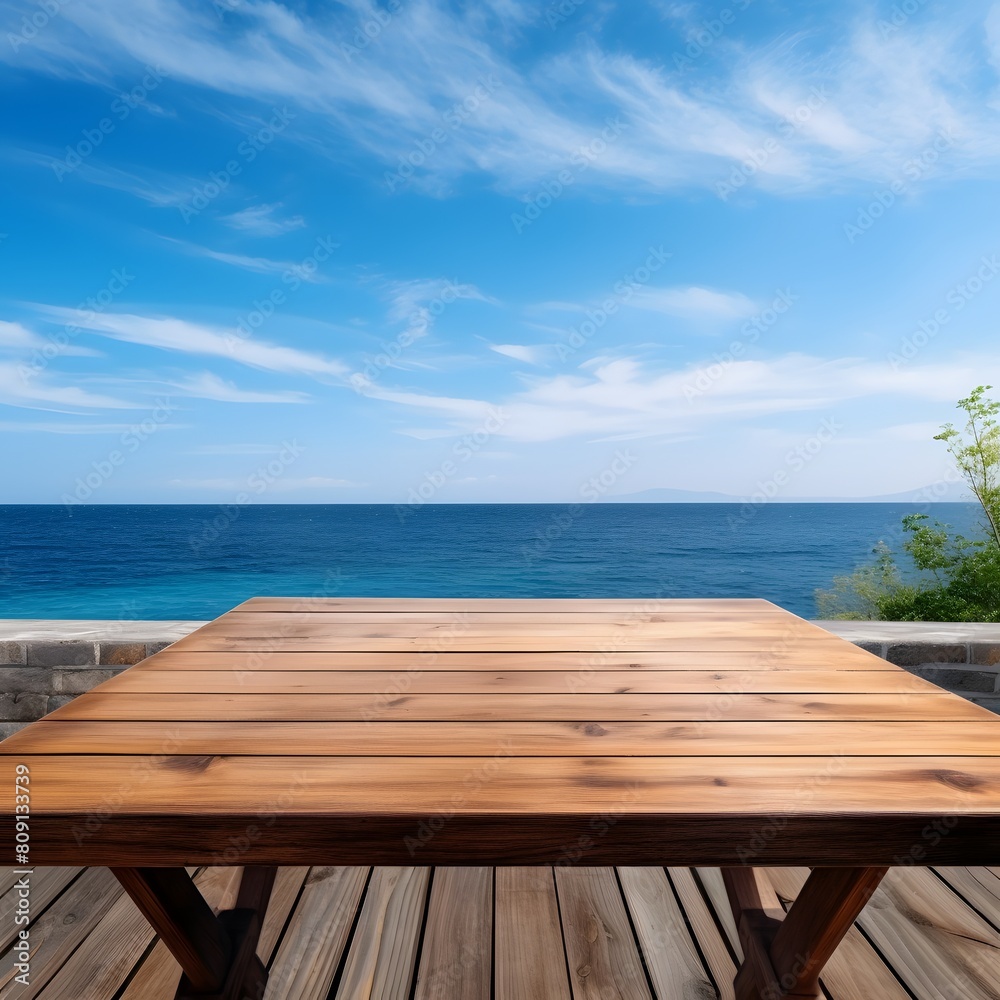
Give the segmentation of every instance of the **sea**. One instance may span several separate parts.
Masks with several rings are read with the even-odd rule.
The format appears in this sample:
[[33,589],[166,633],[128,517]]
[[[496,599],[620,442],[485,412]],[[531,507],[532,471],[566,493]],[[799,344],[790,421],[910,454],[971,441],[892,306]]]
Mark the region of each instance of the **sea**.
[[816,616],[815,591],[867,561],[879,540],[898,550],[902,540],[900,521],[906,513],[924,512],[968,535],[977,534],[977,505],[955,504],[838,503],[643,503],[427,505],[419,508],[388,505],[0,505],[0,618],[152,620],[211,619],[252,596],[567,597],[763,597],[807,618]]

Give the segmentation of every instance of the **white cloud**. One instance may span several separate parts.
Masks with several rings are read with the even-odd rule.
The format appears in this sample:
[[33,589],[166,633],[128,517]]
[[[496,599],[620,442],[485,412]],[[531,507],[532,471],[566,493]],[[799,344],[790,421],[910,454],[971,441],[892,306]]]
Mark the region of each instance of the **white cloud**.
[[767,361],[734,361],[718,379],[708,373],[719,365],[657,370],[629,358],[598,358],[581,367],[582,374],[563,374],[533,379],[526,390],[496,401],[461,399],[378,388],[369,394],[381,400],[440,416],[455,433],[466,432],[499,411],[503,416],[493,434],[521,441],[548,441],[572,437],[615,438],[658,436],[685,437],[716,422],[759,418],[785,413],[826,410],[854,400],[903,398],[939,402],[952,401],[995,371],[1000,376],[1000,357],[966,358],[943,364],[914,365],[894,372],[887,363],[850,358],[828,359],[790,353]]
[[502,344],[488,344],[491,350],[504,356],[532,365],[541,365],[545,363],[546,348],[541,346]]
[[[982,97],[987,51],[997,36],[994,15],[989,36],[977,5],[937,15],[928,7],[897,31],[884,32],[874,11],[863,10],[846,29],[832,23],[824,40],[805,30],[747,47],[733,31],[714,42],[713,74],[674,72],[669,60],[646,61],[603,42],[597,29],[576,41],[560,56],[527,56],[521,46],[517,65],[503,48],[508,37],[493,11],[474,5],[466,12],[428,0],[410,0],[365,48],[346,59],[343,50],[368,18],[367,8],[353,2],[309,16],[299,7],[247,0],[219,19],[174,0],[144,0],[123,24],[114,0],[73,0],[15,58],[58,75],[100,78],[148,64],[159,65],[170,78],[260,103],[263,108],[286,102],[313,118],[299,123],[303,141],[320,150],[341,151],[345,137],[393,166],[437,128],[444,127],[449,141],[438,144],[417,177],[438,184],[469,170],[490,174],[507,190],[521,191],[558,172],[599,139],[607,115],[620,115],[626,128],[579,172],[577,188],[595,184],[663,189],[690,184],[711,187],[750,154],[776,142],[754,169],[750,181],[780,193],[851,179],[868,183],[896,177],[904,163],[946,129],[956,140],[936,168],[944,172],[988,171],[1000,162],[997,102]],[[130,189],[153,203],[171,203],[175,193],[128,177],[86,178]],[[442,115],[467,99],[475,109],[453,129]]]
[[114,339],[188,354],[221,357],[252,367],[280,373],[341,378],[348,370],[340,361],[316,353],[269,343],[254,337],[244,338],[234,329],[215,328],[170,317],[152,317],[129,314],[100,313],[91,314],[56,306],[45,306],[44,311],[51,316]]
[[161,238],[180,247],[189,253],[259,274],[296,275],[300,280],[312,283],[322,283],[326,281],[317,270],[304,267],[300,262],[279,260],[213,250],[212,249],[169,237]]
[[265,237],[277,237],[298,229],[304,228],[306,224],[302,215],[279,216],[278,211],[283,207],[281,202],[272,204],[263,204],[249,207],[222,217],[221,221],[232,228],[252,236]]
[[[16,352],[39,351],[55,347],[49,341],[30,330],[21,323],[0,320],[0,350]],[[77,345],[67,344],[59,344],[58,353],[64,356],[96,356],[97,352]]]
[[645,287],[638,290],[629,301],[629,305],[647,310],[690,319],[725,320],[737,320],[753,315],[757,308],[753,301],[741,293],[720,291],[696,286],[681,288],[659,288]]
[[264,392],[243,390],[211,373],[201,372],[171,386],[183,394],[189,396],[223,402],[240,403],[304,403],[309,401],[309,395],[299,392]]
[[37,373],[13,362],[0,362],[0,403],[13,406],[64,412],[76,412],[82,410],[131,408],[134,404],[110,397],[90,392],[75,385],[56,384],[45,372]]
[[[267,492],[293,492],[303,490],[348,489],[357,488],[364,484],[343,479],[319,476],[294,478],[278,478],[268,483]],[[239,492],[247,489],[250,484],[247,479],[229,478],[220,477],[209,479],[171,479],[169,485],[179,488],[213,491],[224,491]]]

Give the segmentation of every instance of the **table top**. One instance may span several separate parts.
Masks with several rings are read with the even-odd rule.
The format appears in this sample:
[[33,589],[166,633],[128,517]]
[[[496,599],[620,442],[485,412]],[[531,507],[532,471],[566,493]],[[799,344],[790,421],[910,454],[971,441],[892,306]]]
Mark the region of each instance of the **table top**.
[[[31,859],[38,864],[186,865],[201,864],[755,864],[786,865],[985,864],[1000,861],[1000,718],[762,600],[513,600],[255,598],[0,743],[12,790],[16,764],[30,768]],[[13,792],[0,805],[0,817],[13,818]]]

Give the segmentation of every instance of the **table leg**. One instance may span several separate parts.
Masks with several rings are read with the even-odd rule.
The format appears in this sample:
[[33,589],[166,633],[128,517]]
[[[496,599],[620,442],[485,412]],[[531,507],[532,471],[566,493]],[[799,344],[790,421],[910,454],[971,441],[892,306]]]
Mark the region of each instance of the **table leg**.
[[814,868],[786,916],[762,873],[750,868],[722,869],[744,951],[744,961],[735,980],[736,1000],[793,1000],[821,997],[819,978],[821,971],[884,876],[888,868]]
[[268,974],[256,953],[263,917],[277,869],[246,867],[243,873],[236,908],[215,915],[183,868],[112,868],[114,874],[179,963],[184,973],[175,1000],[261,1000]]

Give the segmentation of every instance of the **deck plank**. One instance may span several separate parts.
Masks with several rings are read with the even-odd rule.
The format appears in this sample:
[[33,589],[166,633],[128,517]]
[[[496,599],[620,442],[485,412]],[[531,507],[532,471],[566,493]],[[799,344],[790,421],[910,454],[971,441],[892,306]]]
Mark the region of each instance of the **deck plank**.
[[400,1000],[409,996],[413,978],[429,883],[429,870],[425,868],[399,867],[376,867],[367,888],[358,924],[351,939],[345,968],[336,993],[337,1000]]
[[326,867],[312,869],[306,879],[300,898],[272,963],[264,1000],[325,1000],[331,987],[358,908],[369,872],[367,868]]
[[124,891],[115,877],[105,868],[86,869],[51,906],[30,924],[31,970],[29,984],[24,987],[13,980],[15,973],[12,951],[5,951],[0,967],[0,1000],[33,1000],[59,970],[70,956],[89,936],[93,930],[122,896]]
[[715,991],[713,982],[702,961],[664,870],[660,868],[619,868],[618,873],[621,886],[646,967],[658,997],[696,998],[713,996]]
[[653,1000],[651,995],[621,892],[613,868],[576,868],[556,868],[556,881],[566,949],[574,1000]]
[[546,867],[496,868],[496,899],[495,1000],[570,1000],[571,990],[565,960],[556,890],[552,870]]
[[947,885],[925,868],[892,869],[857,921],[911,991],[925,997],[960,997],[964,1000],[1000,1000],[1000,934],[960,899]]
[[445,997],[460,997],[464,1000],[490,1000],[492,985],[493,891],[493,869],[485,867],[436,868],[429,900],[424,941],[413,1000],[441,1000]]

